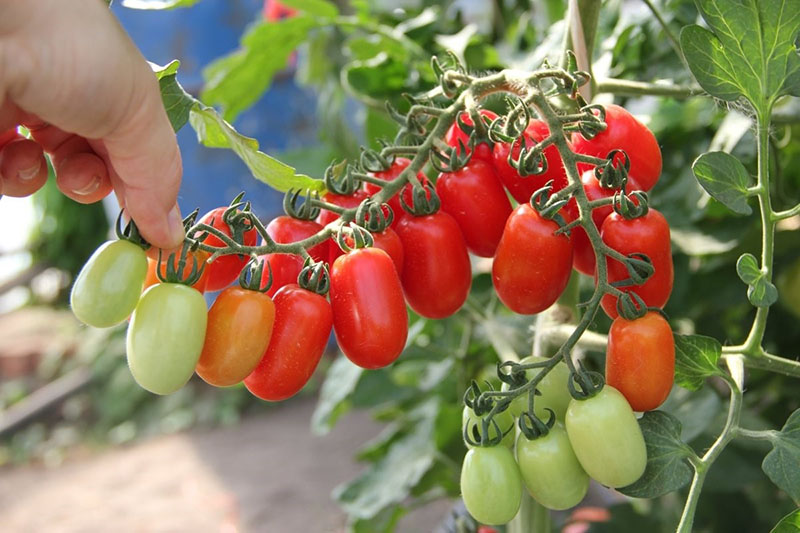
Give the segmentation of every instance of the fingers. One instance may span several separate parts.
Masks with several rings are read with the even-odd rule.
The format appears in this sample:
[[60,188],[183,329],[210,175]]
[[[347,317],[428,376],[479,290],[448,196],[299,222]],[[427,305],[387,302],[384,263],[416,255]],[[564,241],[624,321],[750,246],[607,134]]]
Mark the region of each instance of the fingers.
[[0,149],[0,177],[2,194],[7,196],[18,197],[28,196],[43,186],[47,180],[48,172],[47,166],[41,146],[35,142],[24,138],[19,138],[8,143]]

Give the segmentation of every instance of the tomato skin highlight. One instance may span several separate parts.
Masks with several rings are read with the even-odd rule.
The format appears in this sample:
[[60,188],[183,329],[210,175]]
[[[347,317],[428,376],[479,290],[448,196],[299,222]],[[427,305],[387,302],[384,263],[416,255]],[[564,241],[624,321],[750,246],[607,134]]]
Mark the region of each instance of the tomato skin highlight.
[[561,423],[556,423],[546,435],[530,441],[521,432],[517,439],[515,453],[523,481],[530,495],[543,506],[555,510],[564,510],[575,506],[583,500],[589,485],[589,477],[580,464],[573,450],[566,432]]
[[302,389],[309,380],[323,355],[332,328],[333,318],[331,307],[325,297],[300,287],[296,284],[290,284],[281,288],[274,296],[275,316],[274,325],[268,347],[257,365],[244,381],[246,388],[254,395],[265,401],[281,401],[293,396]]
[[522,479],[512,452],[505,446],[494,446],[492,447],[477,447],[469,450],[463,460],[460,482],[462,496],[466,509],[476,521],[489,525],[499,525],[507,523],[513,519],[519,510],[522,494]]
[[[460,154],[459,140],[464,146],[467,153],[470,153],[469,142],[469,135],[460,128],[456,120],[450,127],[445,135],[444,140],[447,145],[457,148],[456,153]],[[492,158],[492,148],[486,143],[479,143],[476,147],[475,154],[473,154],[473,159],[491,162]],[[484,109],[479,109],[479,114],[489,119],[489,123],[498,117],[494,112]],[[472,120],[468,112],[465,111],[460,114],[461,121],[468,126],[474,125]]]
[[[247,263],[249,258],[245,256],[239,256],[234,254],[219,257],[206,265],[206,272],[207,278],[204,291],[217,291],[226,287],[236,280],[242,270]],[[205,214],[198,222],[212,226],[230,237],[232,236],[228,224],[224,221],[223,216],[228,207],[219,207]],[[243,244],[247,246],[255,246],[258,239],[258,232],[253,228],[243,233]],[[216,236],[208,234],[203,244],[216,247],[225,247],[224,242]]]
[[[605,105],[607,128],[588,141],[578,132],[573,133],[571,141],[574,152],[604,158],[614,149],[620,149],[625,151],[630,161],[629,177],[633,177],[644,191],[649,191],[656,183],[661,173],[662,167],[662,157],[658,143],[652,132],[648,128],[625,109],[617,105]],[[582,172],[593,167],[585,163],[578,163],[578,170]]]
[[[191,272],[193,263],[193,257],[196,262],[196,267],[198,271],[205,266],[204,270],[197,281],[191,285],[192,288],[202,293],[207,290],[207,284],[209,277],[208,263],[205,262],[211,254],[200,249],[188,252],[183,274],[185,277]],[[148,257],[147,262],[147,272],[145,277],[143,291],[154,285],[161,283],[156,273],[156,269],[159,262],[157,258]],[[168,257],[162,257],[159,270],[163,278],[166,276],[166,268]],[[175,255],[173,265],[177,268],[180,260],[180,250]]]
[[558,228],[557,222],[543,218],[528,202],[517,207],[508,220],[494,258],[492,269],[492,278],[497,295],[508,308],[519,314],[536,314],[550,307],[558,298],[565,289],[570,277],[573,258],[573,248],[570,239],[564,234],[553,234]]
[[209,310],[205,339],[202,352],[195,371],[206,382],[214,386],[223,387],[234,385],[245,379],[260,361],[266,350],[271,336],[275,317],[275,307],[269,295],[235,286],[222,290]]
[[601,391],[591,398],[584,400],[572,400],[566,413],[565,424],[570,443],[581,465],[588,475],[602,484],[614,488],[622,487],[633,483],[639,479],[645,470],[647,459],[645,443],[641,430],[630,406],[623,395],[610,385],[605,385]]
[[[566,171],[557,148],[553,144],[542,151],[547,162],[547,169],[544,173],[536,175],[521,176],[517,169],[513,168],[507,161],[510,149],[512,150],[511,143],[496,143],[493,150],[492,159],[495,170],[500,180],[515,200],[521,204],[528,202],[535,191],[545,186],[548,181],[553,180],[553,193],[567,186]],[[534,143],[542,141],[549,135],[549,129],[544,121],[532,119],[523,134],[529,149]],[[516,159],[519,155],[522,145],[517,141],[513,143],[513,158]]]
[[[596,262],[593,248],[586,232],[580,225],[572,229],[570,238],[573,242],[574,250],[573,267],[580,272],[589,276],[595,276]],[[615,189],[607,189],[600,186],[600,182],[594,175],[594,170],[589,170],[580,175],[583,187],[589,201],[597,200],[613,196],[618,191]],[[602,223],[613,211],[613,207],[609,205],[596,208],[592,210],[592,221],[598,229],[602,227]],[[642,189],[634,179],[629,177],[626,191],[630,192]],[[577,205],[574,199],[568,204],[573,215],[573,219],[577,217]]]
[[363,368],[372,369],[382,368],[394,362],[404,349],[408,331],[408,316],[399,279],[394,264],[388,254],[382,250],[374,248],[362,248],[353,250],[337,259],[330,272],[330,297],[333,314],[334,330],[338,344],[344,354],[355,364]]
[[402,287],[409,306],[420,315],[429,318],[438,319],[450,316],[460,309],[466,300],[472,283],[471,267],[465,242],[457,223],[449,214],[440,211],[433,214],[419,217],[411,216],[405,217],[396,230],[402,242],[405,256],[402,278]]
[[126,339],[128,365],[134,378],[141,387],[155,394],[165,395],[175,392],[185,385],[192,376],[203,348],[207,322],[207,311],[205,301],[201,293],[187,286],[173,283],[160,283],[146,290],[142,296],[132,316]]
[[480,257],[492,257],[500,240],[506,221],[512,210],[505,192],[490,164],[479,159],[475,159],[454,173],[441,173],[436,183],[436,191],[441,201],[441,210],[451,215],[458,223],[469,251]]
[[70,305],[76,317],[84,323],[96,327],[110,327],[120,323],[130,316],[138,303],[147,269],[147,259],[144,250],[137,245],[125,240],[108,241],[97,249],[82,268],[73,285],[70,296]]
[[[492,417],[497,423],[503,435],[501,444],[509,448],[513,448],[515,435],[515,422],[510,407]],[[462,436],[466,428],[470,438],[474,440],[473,427],[477,426],[478,434],[482,434],[482,417],[475,414],[474,410],[465,405],[462,412]],[[489,423],[489,438],[495,438],[498,434],[494,424]],[[465,442],[468,449],[476,447]]]
[[[276,243],[285,244],[297,242],[310,237],[322,230],[322,226],[315,221],[295,219],[289,216],[282,215],[270,221],[266,228],[268,234]],[[293,254],[274,253],[262,256],[268,262],[273,274],[272,284],[267,293],[272,298],[280,288],[291,283],[296,283],[304,262],[301,256]],[[331,243],[327,240],[310,248],[308,252],[315,261],[328,261]],[[267,276],[263,275],[262,288],[266,286]],[[268,272],[268,267],[265,266],[264,272]]]
[[614,321],[609,331],[606,361],[606,382],[620,391],[629,403],[634,411],[647,411],[655,409],[665,401],[671,390],[674,380],[675,358],[675,349],[673,333],[667,321],[658,312],[650,311],[640,318],[630,321],[618,316]]
[[[554,366],[541,380],[535,388],[542,394],[536,396],[534,402],[534,413],[540,420],[547,421],[550,415],[547,409],[552,410],[559,422],[563,422],[569,404],[572,398],[567,385],[570,374],[566,364],[562,361]],[[528,409],[528,394],[523,394],[512,401],[509,410],[514,417],[518,417]],[[546,361],[549,358],[534,356],[529,356],[520,360],[520,364],[526,364]],[[526,375],[530,379],[536,376],[540,369],[526,370]],[[508,385],[504,383],[500,390],[509,390]]]
[[[636,219],[628,220],[616,213],[609,214],[601,228],[601,238],[608,246],[626,256],[633,253],[641,253],[649,257],[655,270],[651,277],[641,285],[621,287],[622,292],[634,292],[642,298],[648,307],[656,307],[663,308],[669,299],[673,285],[674,274],[671,250],[669,225],[663,215],[650,207],[647,214]],[[629,278],[628,272],[624,264],[614,259],[606,258],[609,284]],[[617,297],[606,293],[601,300],[602,308],[610,318],[614,319],[619,315],[616,308]]]

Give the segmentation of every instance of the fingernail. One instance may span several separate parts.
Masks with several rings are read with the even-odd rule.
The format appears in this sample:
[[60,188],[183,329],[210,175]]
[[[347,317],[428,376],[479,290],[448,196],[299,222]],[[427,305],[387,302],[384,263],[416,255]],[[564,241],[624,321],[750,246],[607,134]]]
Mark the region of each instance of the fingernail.
[[27,169],[18,171],[17,176],[19,181],[26,182],[32,180],[39,172],[41,168],[41,161],[38,161],[36,165]]
[[167,217],[167,221],[170,240],[177,245],[184,239],[185,235],[181,214],[177,204],[170,211]]
[[72,190],[74,194],[82,196],[87,196],[95,192],[99,188],[101,181],[98,176],[93,176],[91,180],[84,188]]

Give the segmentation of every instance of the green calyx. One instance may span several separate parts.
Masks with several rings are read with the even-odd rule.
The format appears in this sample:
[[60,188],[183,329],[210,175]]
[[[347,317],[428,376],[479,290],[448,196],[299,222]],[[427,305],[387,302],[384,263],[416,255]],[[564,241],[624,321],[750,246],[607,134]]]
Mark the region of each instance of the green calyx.
[[290,189],[284,197],[283,204],[284,210],[287,215],[300,220],[314,220],[320,214],[320,208],[314,205],[312,200],[319,200],[319,195],[316,191],[312,194],[307,190],[301,202],[301,195],[302,191],[299,189]]
[[355,219],[355,223],[360,227],[365,228],[372,233],[380,233],[390,226],[394,218],[394,214],[390,206],[387,203],[379,204],[370,199],[366,199],[357,208]]
[[354,177],[352,166],[345,161],[337,163],[333,163],[326,168],[323,178],[327,190],[331,193],[344,196],[348,196],[353,194],[361,187],[361,182]]
[[327,265],[323,262],[314,262],[310,258],[306,260],[303,268],[298,276],[298,285],[302,288],[320,295],[325,296],[328,292],[330,288],[330,278]]
[[122,221],[124,209],[121,209],[115,224],[115,232],[118,239],[122,240],[126,240],[141,247],[144,251],[151,247],[150,243],[146,241],[139,231],[137,226],[131,218],[123,228],[122,226]]
[[417,217],[431,215],[439,211],[441,203],[439,198],[432,184],[421,183],[418,185],[414,185],[412,189],[412,205],[409,206],[406,202],[403,194],[400,195],[400,201],[403,208],[410,214]]
[[570,375],[567,385],[570,393],[573,398],[580,401],[589,399],[599,393],[603,388],[605,384],[604,377],[600,373],[592,371],[588,371],[583,367],[583,363],[579,362],[578,367]]
[[[192,286],[202,277],[206,264],[199,265],[195,256],[188,253],[191,251],[196,251],[199,244],[184,242],[179,255],[174,252],[168,256],[164,275],[162,275],[160,266],[162,263],[162,252],[159,248],[158,261],[159,268],[156,268],[156,274],[159,280],[163,283],[174,283]],[[191,258],[191,270],[187,271],[187,259]]]
[[[265,293],[269,290],[272,285],[273,281],[271,266],[265,259],[252,258],[242,270],[238,279],[239,285],[244,289]],[[261,286],[264,278],[264,270],[265,264],[267,267],[267,282]]]

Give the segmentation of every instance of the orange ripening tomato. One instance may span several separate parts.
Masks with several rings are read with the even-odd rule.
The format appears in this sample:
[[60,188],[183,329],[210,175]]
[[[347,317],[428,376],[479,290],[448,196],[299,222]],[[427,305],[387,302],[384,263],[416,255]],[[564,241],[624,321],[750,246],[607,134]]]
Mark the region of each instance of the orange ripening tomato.
[[[198,250],[187,254],[186,264],[184,268],[184,276],[191,272],[192,266],[192,256],[197,260],[197,269],[203,268],[206,260],[210,257],[209,253],[202,250]],[[159,260],[148,257],[148,268],[143,287],[143,291],[152,286],[161,283],[156,274],[156,265]],[[191,287],[202,293],[206,291],[209,270],[206,263],[202,276]],[[162,261],[160,267],[160,272],[163,278],[166,276],[166,257],[162,257]],[[173,263],[177,268],[179,261],[180,251],[175,256]]]
[[330,305],[325,297],[294,284],[290,284],[281,288],[274,296],[275,312],[275,319],[269,344],[263,356],[253,371],[244,381],[246,387],[252,394],[263,400],[270,401],[280,401],[288,398],[299,392],[308,381],[316,368],[324,352],[332,327],[332,314]]
[[672,331],[668,323],[660,313],[650,310],[643,317],[630,321],[618,316],[609,330],[606,362],[606,382],[621,392],[634,411],[647,411],[655,409],[665,401],[673,385],[675,364],[675,345]]
[[222,290],[209,310],[204,346],[196,369],[197,374],[209,384],[222,387],[234,385],[245,379],[258,364],[267,348],[272,332],[275,315],[275,307],[270,297],[264,293],[235,286]]

